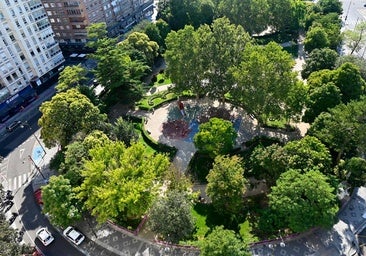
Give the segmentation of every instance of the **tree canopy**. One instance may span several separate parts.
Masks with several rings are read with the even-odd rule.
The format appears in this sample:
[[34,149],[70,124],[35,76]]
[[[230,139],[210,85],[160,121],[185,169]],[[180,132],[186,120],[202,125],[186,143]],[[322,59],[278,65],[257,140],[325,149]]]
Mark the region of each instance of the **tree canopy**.
[[133,59],[140,60],[144,61],[144,62],[150,66],[152,66],[153,62],[155,58],[158,54],[159,44],[158,46],[157,42],[151,41],[149,37],[144,33],[138,32],[133,32],[128,35],[126,39],[121,42],[126,48],[131,50],[132,52]]
[[361,22],[357,24],[353,30],[347,30],[343,33],[346,44],[349,48],[351,50],[350,55],[351,55],[355,52],[357,52],[363,48],[366,42],[366,22],[362,21]]
[[100,113],[99,109],[90,102],[90,100],[76,89],[70,89],[65,92],[58,93],[49,101],[42,103],[40,110],[42,115],[38,122],[41,128],[41,137],[47,147],[51,147],[57,144],[64,148],[68,143],[72,141],[74,135],[79,132],[82,132],[86,134],[96,129],[101,128],[106,120],[106,116]]
[[322,86],[314,89],[313,89],[308,96],[306,103],[306,109],[302,119],[305,122],[312,123],[315,119],[320,113],[325,112],[341,103],[341,94],[340,89],[331,82],[330,82]]
[[308,31],[304,42],[305,50],[310,53],[311,52],[315,49],[318,48],[325,48],[330,46],[330,43],[326,31],[323,27],[319,26],[312,26]]
[[243,208],[243,196],[246,190],[246,184],[247,182],[244,177],[244,170],[241,162],[241,158],[235,156],[231,157],[225,156],[216,156],[212,169],[207,176],[207,183],[206,191],[207,195],[211,198],[213,206],[217,212],[223,215],[232,215],[239,214]]
[[331,227],[334,223],[336,215],[338,211],[336,196],[334,192],[334,188],[328,183],[325,175],[314,169],[302,174],[295,170],[290,170],[282,174],[275,185],[271,189],[271,193],[268,195],[270,207],[277,213],[279,217],[283,218],[285,222],[283,226],[288,227],[295,232],[303,232],[313,227],[321,226],[327,228]]
[[232,76],[228,71],[230,67],[239,63],[242,52],[246,45],[251,39],[241,26],[237,26],[230,24],[228,18],[221,18],[214,21],[211,26],[207,25],[200,26],[196,31],[192,26],[187,26],[182,30],[175,32],[171,32],[166,39],[167,50],[164,56],[167,64],[167,73],[174,83],[176,84],[175,89],[179,92],[186,90],[190,90],[197,95],[206,94],[215,99],[224,100],[224,96],[234,84]]
[[97,62],[97,66],[95,72],[95,76],[100,84],[110,91],[117,88],[122,88],[126,90],[137,90],[141,84],[141,79],[148,69],[142,60],[133,60],[130,56],[131,52],[122,44],[116,44],[116,39],[104,38],[98,40],[98,46],[95,52],[92,56]]
[[85,200],[85,207],[91,211],[92,215],[96,216],[98,221],[102,222],[108,219],[113,219],[119,221],[125,221],[139,218],[147,212],[156,196],[162,183],[162,178],[169,165],[169,160],[166,155],[159,154],[153,155],[147,154],[146,149],[141,143],[134,143],[128,148],[121,142],[112,142],[102,146],[97,146],[89,151],[90,156],[90,160],[85,161],[84,168],[82,172],[83,182],[78,189],[79,193],[78,197]]
[[58,81],[57,86],[55,87],[58,92],[65,91],[74,87],[78,87],[82,85],[86,79],[86,69],[79,64],[78,65],[68,66],[65,67],[60,74]]
[[218,118],[212,118],[206,123],[204,123],[199,126],[199,131],[195,134],[194,139],[194,143],[197,149],[201,152],[207,154],[214,159],[215,156],[229,153],[233,148],[237,134],[234,128],[233,129],[233,124],[229,121]]
[[159,197],[156,201],[152,206],[149,212],[149,217],[148,224],[152,231],[160,235],[164,240],[168,242],[177,243],[182,240],[189,238],[192,234],[194,229],[194,220],[191,211],[192,206],[191,203],[185,194],[178,191],[171,191],[164,197]]
[[349,158],[348,154],[360,153],[365,152],[366,146],[366,132],[365,116],[366,104],[366,98],[362,97],[359,101],[352,101],[346,105],[344,104],[340,104],[326,112],[321,113],[315,120],[309,129],[308,134],[316,137],[331,149],[338,153],[337,154],[336,163],[339,163],[340,159],[343,157]]
[[[298,87],[296,75],[292,70],[294,63],[292,57],[277,44],[273,42],[265,46],[258,46],[254,45],[248,46],[244,49],[242,60],[238,66],[231,69],[236,82],[230,93],[236,103],[244,109],[250,114],[254,115],[260,124],[265,124],[268,118],[277,118],[286,117],[286,109],[293,107],[288,105],[288,98],[291,97],[293,89]],[[301,92],[300,87],[297,93]]]
[[221,226],[217,226],[207,235],[200,245],[200,255],[205,256],[221,256],[225,255],[236,256],[248,256],[251,254],[247,251],[247,247],[244,242],[240,240],[237,236],[234,231],[225,229]]
[[338,57],[338,53],[335,51],[331,49],[327,48],[322,48],[320,49],[314,49],[309,55],[301,72],[302,78],[307,79],[312,72],[324,69],[328,69],[330,70],[335,68],[335,65]]
[[49,181],[47,185],[42,187],[42,198],[44,205],[43,212],[49,214],[50,220],[52,224],[64,228],[73,224],[77,221],[82,218],[81,206],[76,197],[76,194],[70,184],[69,180],[65,178],[61,175],[57,176],[52,176]]

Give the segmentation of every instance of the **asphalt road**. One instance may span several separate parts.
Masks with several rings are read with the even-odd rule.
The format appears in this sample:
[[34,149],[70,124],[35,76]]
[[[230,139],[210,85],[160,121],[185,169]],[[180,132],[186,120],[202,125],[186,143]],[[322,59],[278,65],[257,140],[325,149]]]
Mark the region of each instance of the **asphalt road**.
[[[0,128],[0,155],[5,158],[0,165],[0,181],[6,189],[12,190],[14,197],[13,201],[14,205],[5,213],[8,220],[13,213],[19,213],[12,225],[13,228],[24,231],[23,240],[26,244],[37,245],[46,256],[55,256],[59,255],[68,256],[72,256],[85,255],[68,242],[49,222],[35,201],[31,181],[37,174],[32,162],[28,156],[32,156],[32,158],[37,160],[36,155],[39,147],[37,139],[39,136],[38,120],[42,114],[38,110],[41,103],[54,95],[54,85],[40,95],[38,99],[30,104],[23,112],[18,113],[9,120],[6,124],[2,124]],[[55,238],[54,242],[46,247],[36,238],[35,233],[40,227],[47,227]],[[19,126],[11,132],[6,131],[5,126],[15,120],[20,120],[24,123],[23,127]],[[37,152],[34,152],[36,148]]]

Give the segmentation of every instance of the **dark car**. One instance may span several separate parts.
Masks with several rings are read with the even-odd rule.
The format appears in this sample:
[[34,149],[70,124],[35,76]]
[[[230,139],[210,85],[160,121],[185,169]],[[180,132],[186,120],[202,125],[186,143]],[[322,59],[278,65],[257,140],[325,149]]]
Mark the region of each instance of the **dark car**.
[[11,124],[6,127],[6,128],[8,132],[12,132],[14,130],[23,123],[19,120],[12,122]]

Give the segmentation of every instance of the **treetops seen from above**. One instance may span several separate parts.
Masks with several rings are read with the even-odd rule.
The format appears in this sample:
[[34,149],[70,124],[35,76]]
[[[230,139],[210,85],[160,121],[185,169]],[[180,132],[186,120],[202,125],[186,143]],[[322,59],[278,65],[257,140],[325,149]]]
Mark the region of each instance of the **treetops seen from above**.
[[52,97],[52,99],[43,103],[40,108],[42,115],[38,122],[41,128],[41,137],[48,148],[59,144],[62,148],[68,145],[72,140],[73,136],[80,132],[87,134],[96,129],[101,129],[106,120],[106,115],[101,113],[98,107],[94,106],[86,96],[80,93],[77,89],[73,88],[63,92],[61,92]]
[[305,2],[301,0],[262,0],[248,1],[226,0],[160,0],[158,6],[158,17],[166,21],[172,29],[176,31],[183,28],[186,25],[191,25],[197,28],[203,24],[210,24],[215,18],[222,17],[228,17],[231,23],[242,26],[247,31],[251,34],[260,33],[268,28],[272,28],[273,32],[291,28],[289,29],[297,30],[303,21],[306,8]]
[[166,40],[167,49],[164,55],[167,65],[166,72],[175,84],[174,90],[178,93],[189,90],[198,96],[203,95],[222,101],[227,97],[232,98],[238,106],[243,107],[250,114],[255,116],[260,124],[265,124],[269,118],[285,118],[289,120],[299,117],[304,102],[305,88],[297,78],[296,73],[292,71],[294,62],[290,54],[285,51],[277,43],[271,43],[265,46],[255,45],[249,35],[242,27],[230,24],[228,18],[215,19],[211,26],[203,25],[196,30],[191,26],[187,26],[183,29],[169,34]]
[[82,173],[83,181],[81,185],[77,189],[78,193],[77,197],[83,200],[86,208],[91,211],[92,215],[96,216],[99,222],[103,222],[109,219],[128,221],[141,218],[147,211],[156,197],[162,184],[163,178],[170,164],[167,156],[160,154],[151,155],[146,153],[146,147],[141,143],[134,143],[128,148],[121,142],[111,142],[103,146],[96,147],[89,151],[90,159],[85,161]]

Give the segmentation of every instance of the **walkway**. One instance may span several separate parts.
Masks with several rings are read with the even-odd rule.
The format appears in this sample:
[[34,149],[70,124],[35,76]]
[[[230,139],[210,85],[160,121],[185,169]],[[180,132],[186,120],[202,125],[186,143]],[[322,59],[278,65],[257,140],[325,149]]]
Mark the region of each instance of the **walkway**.
[[[196,151],[194,144],[192,141],[185,139],[174,139],[166,137],[163,133],[163,125],[169,120],[182,119],[182,115],[177,117],[176,113],[178,110],[176,102],[172,102],[166,104],[151,112],[137,110],[137,111],[130,110],[127,114],[146,118],[145,128],[153,139],[160,143],[176,147],[178,151],[173,161],[173,163],[178,170],[185,172],[191,159]],[[238,131],[238,136],[236,142],[236,147],[241,147],[242,144],[247,141],[258,135],[264,135],[278,138],[283,141],[291,140],[305,135],[308,125],[304,123],[297,124],[298,130],[294,132],[286,132],[268,128],[259,128],[256,121],[248,115],[243,110],[236,108],[232,108],[232,105],[226,103],[225,108],[230,109],[233,116],[240,117],[240,125]],[[188,111],[201,111],[210,107],[224,107],[217,101],[212,101],[206,98],[197,100],[195,99],[190,99],[183,101],[187,114],[186,122],[191,123],[196,117],[197,113],[191,113]],[[166,89],[171,85],[166,85],[158,89],[160,90]]]

